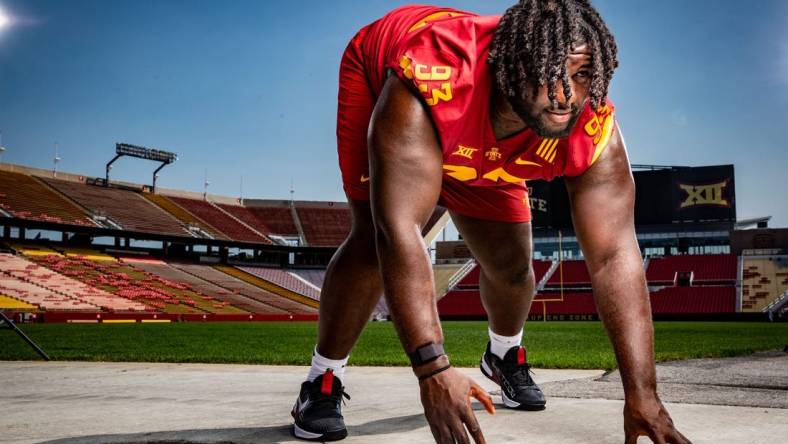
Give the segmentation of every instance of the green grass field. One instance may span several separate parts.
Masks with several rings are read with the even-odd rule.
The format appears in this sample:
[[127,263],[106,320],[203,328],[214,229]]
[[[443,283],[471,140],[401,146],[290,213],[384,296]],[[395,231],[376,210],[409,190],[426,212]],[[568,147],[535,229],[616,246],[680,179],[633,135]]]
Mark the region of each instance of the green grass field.
[[[317,324],[312,322],[283,323],[187,323],[165,324],[45,324],[22,325],[23,330],[56,360],[171,362],[285,364],[308,365],[314,343]],[[781,348],[788,344],[788,323],[696,322],[655,322],[657,361],[707,357],[723,357],[749,354],[756,351]],[[612,369],[616,364],[611,347],[600,322],[529,322],[526,327],[525,341],[531,365],[542,368]],[[392,366],[407,365],[407,361],[390,322],[369,324],[352,355],[350,365],[377,365]],[[476,366],[487,341],[486,322],[444,322],[446,349],[456,366]],[[9,329],[3,328],[0,332],[0,360],[19,360],[38,359],[37,355]]]

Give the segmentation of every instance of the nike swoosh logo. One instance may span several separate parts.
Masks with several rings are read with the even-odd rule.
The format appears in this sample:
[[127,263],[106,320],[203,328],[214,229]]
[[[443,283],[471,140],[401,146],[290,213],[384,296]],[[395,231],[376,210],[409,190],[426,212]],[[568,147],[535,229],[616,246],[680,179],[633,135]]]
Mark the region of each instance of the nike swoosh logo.
[[366,177],[363,175],[361,175],[360,180],[361,183],[368,182],[370,180],[368,176]]
[[515,161],[515,164],[518,165],[531,165],[541,167],[543,166],[541,164],[525,160],[522,159],[518,157]]
[[308,397],[303,403],[299,397],[297,400],[297,413],[299,413],[307,409],[311,403],[311,401]]

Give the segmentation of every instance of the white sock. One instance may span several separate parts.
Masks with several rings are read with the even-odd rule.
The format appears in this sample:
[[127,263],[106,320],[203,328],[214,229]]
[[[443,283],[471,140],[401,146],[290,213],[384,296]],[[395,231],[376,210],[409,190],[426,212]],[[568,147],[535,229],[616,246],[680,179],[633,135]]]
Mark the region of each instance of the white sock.
[[339,378],[341,382],[343,382],[345,367],[348,361],[348,357],[338,360],[329,359],[319,354],[315,346],[311,363],[311,367],[307,378],[309,381],[313,381],[319,376],[325,373],[326,370],[331,369],[335,377]]
[[513,347],[521,345],[523,334],[522,328],[516,336],[506,336],[495,334],[488,326],[488,332],[489,332],[491,352],[501,359],[504,359],[505,354]]

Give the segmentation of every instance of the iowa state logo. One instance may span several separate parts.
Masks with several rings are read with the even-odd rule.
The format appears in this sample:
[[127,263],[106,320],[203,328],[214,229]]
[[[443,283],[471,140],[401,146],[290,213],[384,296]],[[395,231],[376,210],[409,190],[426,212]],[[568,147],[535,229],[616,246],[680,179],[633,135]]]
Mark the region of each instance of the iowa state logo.
[[724,194],[729,182],[729,178],[718,183],[698,185],[692,184],[685,184],[679,183],[678,186],[687,195],[681,203],[680,208],[685,208],[697,206],[716,206],[729,208],[731,204]]

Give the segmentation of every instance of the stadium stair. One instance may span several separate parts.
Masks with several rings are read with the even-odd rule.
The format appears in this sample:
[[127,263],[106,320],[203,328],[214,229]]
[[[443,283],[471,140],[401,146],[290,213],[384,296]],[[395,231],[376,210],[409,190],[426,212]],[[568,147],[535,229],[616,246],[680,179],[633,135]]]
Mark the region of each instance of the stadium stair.
[[449,264],[437,265],[437,264],[433,266],[435,293],[438,300],[439,300],[449,291],[450,285],[454,278],[466,264]]
[[266,236],[272,232],[265,223],[265,221],[260,219],[257,214],[248,208],[241,205],[232,205],[219,203],[215,203],[215,205],[228,214],[259,234]]
[[240,241],[268,244],[272,243],[266,237],[245,225],[214,204],[205,200],[200,200],[182,197],[169,196],[170,200],[199,219],[210,225],[213,229],[222,233],[229,238],[235,240]]
[[227,240],[228,238],[213,228],[208,224],[179,206],[163,195],[150,193],[145,193],[144,197],[166,211],[174,217],[179,220],[188,227],[191,226],[197,227],[214,239]]

